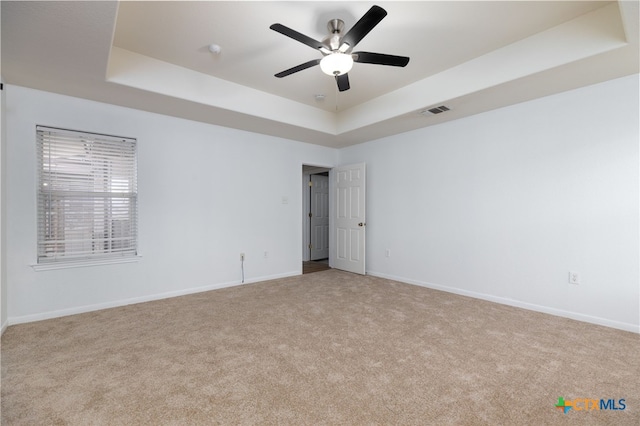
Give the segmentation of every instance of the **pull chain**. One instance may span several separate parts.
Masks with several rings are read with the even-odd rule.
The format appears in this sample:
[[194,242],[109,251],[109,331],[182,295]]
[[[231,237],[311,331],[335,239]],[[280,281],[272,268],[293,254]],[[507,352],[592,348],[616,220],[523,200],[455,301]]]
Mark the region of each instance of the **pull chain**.
[[335,111],[338,112],[338,93],[337,76],[333,78],[336,82],[335,86],[334,84],[335,90]]

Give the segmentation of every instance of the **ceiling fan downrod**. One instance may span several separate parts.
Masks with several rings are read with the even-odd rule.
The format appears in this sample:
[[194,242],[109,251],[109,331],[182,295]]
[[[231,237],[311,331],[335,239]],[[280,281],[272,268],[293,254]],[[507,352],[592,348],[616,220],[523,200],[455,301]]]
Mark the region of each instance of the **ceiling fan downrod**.
[[[327,28],[330,35],[323,41],[332,52],[337,51],[340,47],[341,35],[344,28],[344,22],[339,19],[333,19],[327,22]],[[341,51],[341,53],[345,53],[346,49]]]

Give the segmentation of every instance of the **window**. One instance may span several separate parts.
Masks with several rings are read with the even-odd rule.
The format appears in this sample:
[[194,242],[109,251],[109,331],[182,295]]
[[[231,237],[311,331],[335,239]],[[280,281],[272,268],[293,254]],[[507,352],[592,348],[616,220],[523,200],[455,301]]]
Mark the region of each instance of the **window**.
[[37,126],[38,182],[38,264],[133,257],[137,255],[137,185],[136,140],[134,139]]

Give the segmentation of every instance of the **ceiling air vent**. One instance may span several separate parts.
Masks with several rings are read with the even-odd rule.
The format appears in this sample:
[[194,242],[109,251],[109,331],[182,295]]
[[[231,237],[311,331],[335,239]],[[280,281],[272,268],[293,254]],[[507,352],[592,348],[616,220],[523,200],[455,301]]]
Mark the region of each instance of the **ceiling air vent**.
[[423,110],[422,110],[418,113],[425,116],[429,116],[439,114],[450,110],[450,108],[446,106],[442,105],[441,106],[430,108]]

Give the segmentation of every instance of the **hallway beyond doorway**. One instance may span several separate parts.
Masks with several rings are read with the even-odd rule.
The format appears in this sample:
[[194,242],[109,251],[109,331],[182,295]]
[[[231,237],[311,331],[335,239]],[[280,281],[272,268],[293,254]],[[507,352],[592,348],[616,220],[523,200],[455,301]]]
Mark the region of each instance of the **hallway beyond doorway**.
[[322,259],[315,261],[303,261],[303,274],[305,274],[322,271],[326,270],[331,269],[329,265],[328,259]]

